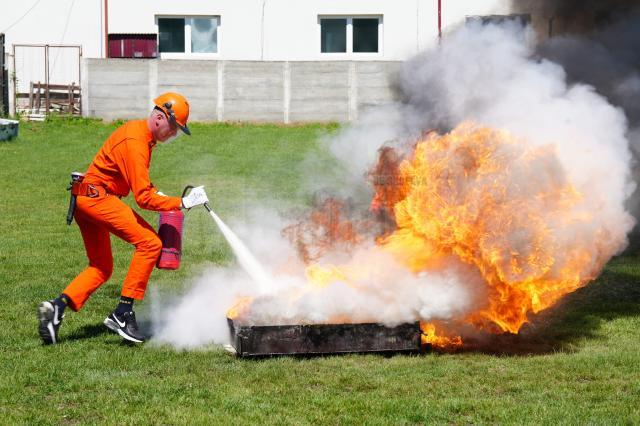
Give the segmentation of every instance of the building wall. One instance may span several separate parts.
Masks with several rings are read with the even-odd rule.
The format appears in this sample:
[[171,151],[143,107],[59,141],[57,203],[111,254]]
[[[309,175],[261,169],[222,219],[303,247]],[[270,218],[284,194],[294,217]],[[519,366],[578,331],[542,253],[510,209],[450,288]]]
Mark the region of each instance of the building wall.
[[[102,0],[63,0],[49,1],[25,0],[21,2],[12,2],[1,0],[2,3],[10,3],[10,6],[0,6],[0,32],[6,33],[6,62],[8,66],[10,79],[10,93],[9,97],[10,111],[14,112],[14,85],[18,92],[27,93],[31,82],[46,82],[45,72],[47,59],[49,66],[49,83],[54,84],[80,83],[81,53],[85,56],[101,57],[103,53],[103,21]],[[50,45],[76,45],[81,48],[67,48],[49,47],[47,57],[43,46],[20,46],[25,44]]]
[[262,122],[351,121],[368,108],[394,102],[391,82],[400,63],[389,61],[295,61],[230,61],[190,60],[86,59],[84,64],[83,107],[85,116],[102,118],[107,120],[145,117],[152,109],[154,96],[165,91],[179,91],[189,99],[191,106],[191,121],[251,121]]
[[[265,61],[269,62],[354,61],[402,61],[437,42],[438,28],[438,0],[180,0],[108,0],[108,33],[158,33],[157,16],[220,16],[218,53],[208,56],[213,61]],[[49,1],[25,0],[21,3],[12,2],[10,7],[3,7],[0,16],[0,32],[6,31],[7,53],[11,53],[13,44],[68,44],[81,46],[83,58],[103,58],[105,54],[105,0],[63,0]],[[382,15],[380,52],[373,54],[324,54],[320,52],[320,15],[348,16],[369,15]],[[44,81],[45,57],[43,48],[18,47],[15,56],[8,58],[10,75],[17,76],[17,92],[27,92],[30,82]],[[442,0],[442,25],[445,32],[463,22],[466,15],[477,15],[507,12],[507,0]],[[80,75],[79,51],[71,49],[51,48],[49,54],[50,83],[61,84],[81,81],[86,86],[86,75]],[[304,73],[304,66],[291,65],[290,72],[292,117],[304,117],[304,108],[295,106],[304,101],[304,94],[297,95],[295,88],[298,80],[297,73]],[[323,64],[318,68],[339,70],[344,75],[344,64]],[[251,65],[263,69],[265,82],[269,83],[269,65]],[[160,70],[173,66],[162,63],[173,55],[168,55],[155,65]],[[128,66],[107,61],[115,69]],[[233,117],[233,106],[228,107],[226,117]],[[241,74],[231,73],[230,78],[242,79]],[[198,59],[178,54],[173,58]],[[13,103],[13,85],[11,85],[10,103]],[[197,75],[199,65],[193,64],[194,71]],[[182,67],[184,73],[191,73],[190,69]],[[343,111],[335,113],[341,117],[345,115]],[[324,77],[318,76],[318,85]]]
[[[437,0],[240,0],[108,0],[108,33],[158,33],[156,16],[191,16],[214,15],[221,16],[219,60],[326,60],[328,56],[320,54],[320,40],[318,15],[383,15],[383,37],[382,52],[374,58],[361,54],[363,60],[402,60],[433,44],[437,36]],[[0,16],[0,32],[6,32],[6,42],[9,49],[14,43],[65,44],[82,44],[84,58],[104,58],[104,0],[62,0],[48,1],[26,0],[20,3],[11,2],[11,7],[3,7]],[[507,0],[442,0],[442,22],[445,31],[463,21],[466,15],[505,13]],[[342,55],[347,60],[360,59],[351,55]]]
[[0,0],[0,33],[5,33],[7,50],[10,54],[12,44],[73,44],[82,45],[86,57],[103,57],[103,41],[104,37],[102,0],[60,0],[50,1],[24,0],[19,2],[7,0]]
[[[303,61],[326,60],[402,60],[434,44],[438,34],[438,0],[270,0],[220,0],[216,1],[194,0],[177,2],[173,0],[155,0],[150,8],[148,2],[124,0],[109,0],[109,33],[158,33],[156,16],[190,16],[209,15],[222,17],[219,32],[219,51],[214,59],[231,60]],[[383,15],[381,52],[377,54],[320,54],[320,26],[318,20],[319,15],[351,16],[358,15]],[[466,15],[505,13],[507,9],[507,0],[442,0],[442,22],[444,31],[464,21]],[[168,55],[175,58],[180,55]]]

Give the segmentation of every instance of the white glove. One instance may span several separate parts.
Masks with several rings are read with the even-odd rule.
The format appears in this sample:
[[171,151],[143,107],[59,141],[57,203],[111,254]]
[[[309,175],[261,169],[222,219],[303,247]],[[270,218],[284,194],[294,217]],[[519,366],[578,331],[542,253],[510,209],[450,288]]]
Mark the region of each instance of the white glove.
[[204,204],[209,202],[203,186],[199,186],[192,189],[189,194],[182,198],[182,205],[184,209],[189,209],[195,206]]

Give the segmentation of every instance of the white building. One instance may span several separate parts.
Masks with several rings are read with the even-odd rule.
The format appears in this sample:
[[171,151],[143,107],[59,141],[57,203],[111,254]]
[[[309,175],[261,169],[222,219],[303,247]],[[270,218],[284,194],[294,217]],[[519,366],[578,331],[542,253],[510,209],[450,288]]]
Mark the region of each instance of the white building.
[[438,34],[464,21],[466,16],[507,13],[508,0],[186,0],[25,0],[21,2],[1,0],[0,33],[5,32],[8,69],[16,80],[15,91],[25,94],[32,82],[47,82],[51,84],[81,83],[82,58],[104,58],[118,56],[170,59],[204,59],[234,61],[401,61],[437,43]]
[[[0,32],[6,33],[8,52],[13,44],[65,44],[82,45],[84,57],[95,58],[107,57],[105,34],[158,34],[160,44],[166,36],[175,38],[183,31],[184,46],[180,55],[161,52],[160,57],[202,58],[207,57],[224,60],[305,60],[352,59],[401,60],[432,44],[438,35],[438,14],[440,2],[441,26],[444,31],[463,20],[465,16],[505,12],[506,0],[304,0],[133,0],[26,0],[22,2],[3,0],[2,13],[0,17]],[[326,49],[340,50],[340,53],[322,50],[323,33]],[[192,44],[207,53],[192,52]],[[183,29],[178,28],[179,23],[176,19],[183,19]],[[206,40],[205,46],[197,43]]]

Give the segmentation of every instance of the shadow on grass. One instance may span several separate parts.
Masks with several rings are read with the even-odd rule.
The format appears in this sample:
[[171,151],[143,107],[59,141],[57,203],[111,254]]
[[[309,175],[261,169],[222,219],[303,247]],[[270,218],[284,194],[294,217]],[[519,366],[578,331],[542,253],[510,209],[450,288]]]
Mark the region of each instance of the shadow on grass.
[[[103,324],[101,323],[95,324],[85,325],[71,333],[65,340],[74,341],[88,339],[110,334],[116,336],[116,334],[110,330]],[[139,321],[139,326],[141,331],[147,338],[151,338],[151,329],[152,325],[150,321]],[[123,339],[122,340],[122,345],[129,346],[132,344]]]
[[67,337],[64,339],[71,341],[88,339],[100,336],[111,333],[104,324],[100,323],[101,324],[95,324],[85,325],[78,329],[74,331]]
[[566,296],[556,305],[535,315],[530,315],[530,322],[524,325],[519,334],[485,335],[470,337],[463,337],[465,344],[464,352],[477,352],[504,355],[519,355],[546,354],[560,351],[571,352],[578,349],[583,339],[602,339],[598,331],[604,323],[619,318],[640,316],[640,277],[633,275],[607,269],[596,281]]

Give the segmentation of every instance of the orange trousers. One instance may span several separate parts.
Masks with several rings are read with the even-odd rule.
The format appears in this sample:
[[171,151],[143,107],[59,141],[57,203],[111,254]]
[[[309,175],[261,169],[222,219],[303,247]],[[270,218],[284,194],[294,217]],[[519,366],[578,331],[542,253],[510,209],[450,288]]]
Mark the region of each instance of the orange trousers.
[[139,215],[116,196],[107,194],[101,189],[99,197],[93,198],[78,195],[75,218],[81,232],[89,262],[88,266],[63,291],[70,299],[69,306],[75,311],[79,310],[94,291],[110,278],[113,268],[113,261],[110,238],[111,233],[135,246],[135,251],[123,285],[121,295],[139,300],[143,299],[150,275],[161,252],[162,244],[155,230]]

